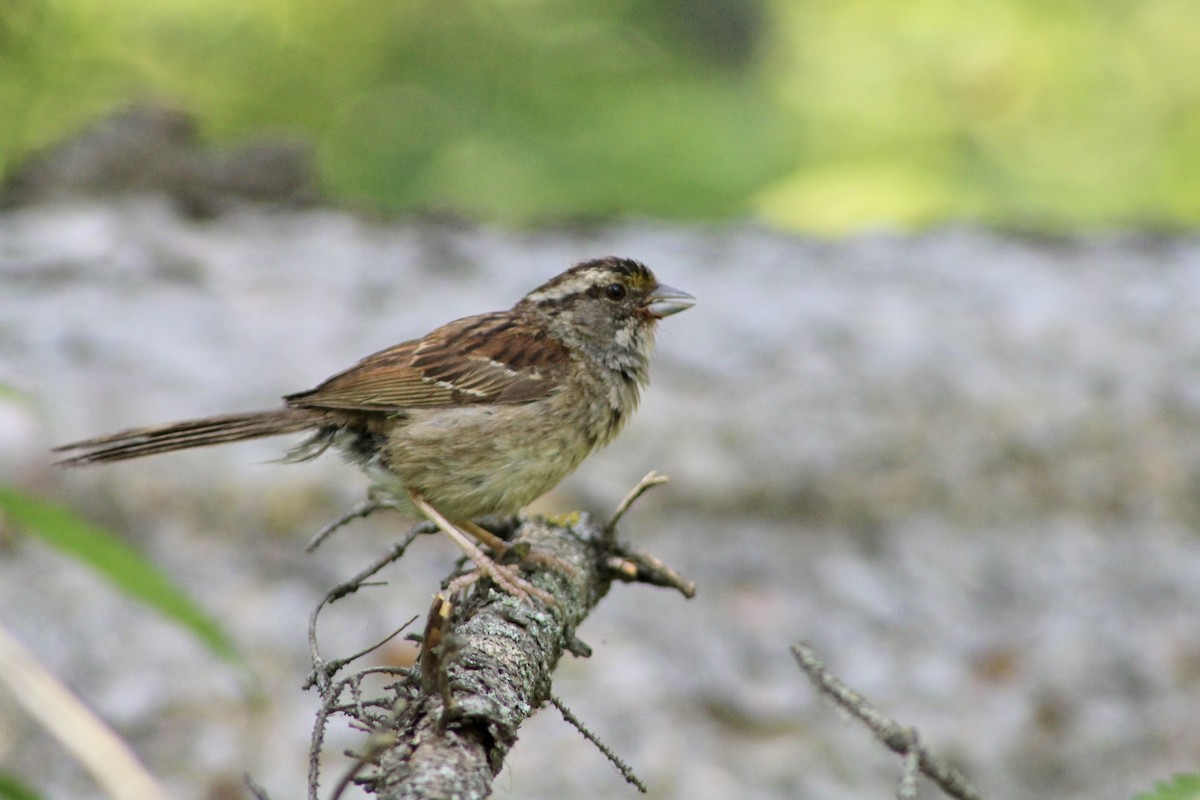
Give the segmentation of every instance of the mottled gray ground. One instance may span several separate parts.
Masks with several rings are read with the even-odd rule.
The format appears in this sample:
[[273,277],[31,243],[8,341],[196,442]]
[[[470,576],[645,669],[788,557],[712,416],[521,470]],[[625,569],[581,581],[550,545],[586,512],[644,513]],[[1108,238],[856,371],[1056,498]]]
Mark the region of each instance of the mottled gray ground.
[[[910,724],[996,798],[1124,798],[1200,761],[1200,240],[1135,236],[1035,241],[964,229],[819,243],[740,226],[689,228],[650,224],[519,233],[441,222],[371,222],[344,212],[235,206],[204,222],[182,217],[165,201],[140,198],[37,206],[0,214],[0,381],[22,394],[0,398],[0,479],[64,501],[129,538],[228,625],[263,687],[253,699],[238,675],[168,624],[113,592],[83,568],[23,536],[2,540],[0,621],[120,731],[180,800],[237,796],[240,774],[248,771],[277,798],[300,797],[314,698],[298,690],[306,671],[305,619],[322,592],[382,551],[401,521],[381,516],[344,531],[311,557],[300,550],[317,526],[360,497],[366,480],[333,457],[296,467],[267,464],[287,442],[260,442],[62,475],[48,466],[48,445],[118,427],[268,405],[371,352],[453,317],[505,305],[576,258],[607,253],[636,256],[700,299],[696,309],[664,322],[652,389],[627,433],[544,502],[545,508],[607,510],[651,467],[674,476],[627,517],[623,533],[699,581],[696,600],[642,587],[617,587],[580,632],[596,656],[562,664],[555,691],[641,773],[657,798],[889,798],[899,764],[812,692],[786,653],[789,642],[806,637],[850,683]],[[597,752],[548,710],[531,721],[496,785],[498,797],[587,799],[634,796]],[[356,651],[420,612],[455,556],[449,543],[430,537],[386,576],[390,582],[334,607],[322,630],[330,652]],[[0,694],[0,768],[25,776],[53,798],[90,798],[98,790]],[[354,736],[340,730],[330,741],[330,785]]]

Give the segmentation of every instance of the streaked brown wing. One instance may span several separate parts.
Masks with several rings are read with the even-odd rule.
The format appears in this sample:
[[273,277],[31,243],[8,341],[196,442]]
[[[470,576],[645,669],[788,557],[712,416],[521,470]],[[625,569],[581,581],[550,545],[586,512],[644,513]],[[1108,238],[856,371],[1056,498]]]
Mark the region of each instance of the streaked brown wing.
[[476,403],[522,403],[546,396],[569,361],[565,347],[503,311],[458,320],[439,328],[420,340],[405,342],[366,357],[355,366],[332,377],[314,389],[284,398],[290,406],[361,411],[399,411],[411,408]]

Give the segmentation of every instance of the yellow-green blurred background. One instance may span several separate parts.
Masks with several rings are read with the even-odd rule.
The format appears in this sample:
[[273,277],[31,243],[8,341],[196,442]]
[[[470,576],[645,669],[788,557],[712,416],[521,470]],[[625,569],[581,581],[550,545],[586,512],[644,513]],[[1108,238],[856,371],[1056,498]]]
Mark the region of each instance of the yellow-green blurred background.
[[702,0],[5,0],[0,3],[0,171],[129,102],[157,102],[197,114],[205,140],[219,144],[274,131],[312,142],[323,187],[335,201],[382,210],[449,210],[507,223],[633,215],[684,219],[753,218],[791,229],[833,234],[878,226],[907,228],[958,219],[1054,231],[1123,226],[1178,228],[1200,221],[1200,2],[1193,0]]

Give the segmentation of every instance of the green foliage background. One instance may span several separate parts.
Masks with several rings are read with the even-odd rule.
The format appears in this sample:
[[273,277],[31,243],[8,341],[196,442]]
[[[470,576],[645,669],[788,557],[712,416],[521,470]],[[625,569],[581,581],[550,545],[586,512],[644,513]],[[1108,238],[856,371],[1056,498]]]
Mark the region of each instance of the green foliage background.
[[508,223],[628,214],[707,219],[750,215],[792,229],[838,233],[867,226],[912,226],[959,218],[1051,230],[1126,225],[1178,228],[1200,220],[1200,4],[1192,0],[715,0],[136,0],[6,0],[0,6],[0,171],[124,102],[154,100],[196,112],[206,138],[219,143],[262,132],[297,133],[315,142],[321,179],[335,199],[385,210],[448,209]]

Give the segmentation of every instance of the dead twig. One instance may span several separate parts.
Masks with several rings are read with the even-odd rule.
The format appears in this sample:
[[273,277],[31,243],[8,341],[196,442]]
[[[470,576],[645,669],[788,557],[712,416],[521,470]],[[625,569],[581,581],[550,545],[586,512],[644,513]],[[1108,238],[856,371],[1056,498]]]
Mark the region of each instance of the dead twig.
[[619,504],[610,518],[603,528],[604,535],[610,541],[614,540],[617,526],[620,520],[633,504],[638,499],[651,488],[668,483],[670,478],[651,469],[633,488]]
[[243,774],[243,781],[250,793],[258,800],[272,800],[264,788],[255,782],[249,774]]
[[916,781],[920,768],[920,761],[921,747],[916,729],[909,727],[910,739],[908,749],[903,760],[903,771],[897,793],[898,800],[917,800],[917,788]]
[[916,798],[915,785],[916,768],[936,783],[946,794],[959,800],[982,800],[982,796],[960,772],[939,760],[921,745],[914,729],[900,724],[885,715],[829,671],[808,643],[802,642],[792,646],[791,651],[798,665],[819,691],[862,722],[890,749],[904,757],[905,769],[897,795],[902,800]]
[[[308,630],[310,653],[314,668],[304,688],[314,684],[323,690],[327,688],[328,679],[326,662],[320,654],[317,638],[317,620],[322,610],[327,606],[369,584],[368,579],[390,564],[400,559],[418,535],[436,532],[436,528],[428,523],[421,523],[412,527],[402,540],[393,545],[377,560],[350,579],[336,586],[328,592],[310,615]],[[326,685],[320,685],[323,679]]]
[[668,483],[669,477],[652,470],[643,477],[621,501],[608,521],[602,528],[602,543],[608,552],[604,566],[614,578],[626,583],[639,582],[675,589],[690,599],[695,595],[695,583],[687,579],[652,555],[634,550],[616,540],[617,524],[636,501],[651,488]]
[[607,745],[603,742],[573,714],[557,696],[550,694],[549,701],[560,713],[566,722],[575,727],[580,734],[597,748],[616,768],[627,782],[637,788],[640,793],[645,794],[649,791],[644,784],[636,775],[630,766],[626,763]]
[[350,657],[327,662],[320,653],[317,631],[318,618],[325,607],[369,584],[368,580],[385,567],[401,558],[418,535],[435,531],[431,524],[422,523],[412,527],[402,539],[391,547],[379,558],[350,579],[336,586],[327,593],[309,616],[308,638],[313,668],[302,688],[316,686],[322,697],[322,705],[315,719],[310,745],[308,780],[310,800],[316,800],[319,781],[320,754],[329,717],[334,713],[343,689],[350,684],[345,680],[335,685],[332,678],[345,665],[380,646],[403,630],[413,619],[380,642]]
[[685,578],[656,557],[646,553],[625,548],[619,543],[615,543],[612,548],[613,552],[605,561],[605,566],[615,579],[628,583],[642,583],[675,589],[689,599],[695,596],[696,587],[695,582]]
[[374,761],[380,752],[394,744],[395,740],[394,734],[374,734],[368,741],[368,748],[364,753],[357,757],[355,761],[338,782],[331,793],[330,800],[339,800],[345,791],[366,765]]
[[402,508],[397,503],[391,500],[381,500],[370,496],[368,499],[357,504],[341,516],[326,525],[315,534],[305,546],[304,550],[307,554],[315,551],[325,539],[337,530],[355,519],[364,518],[379,510]]

